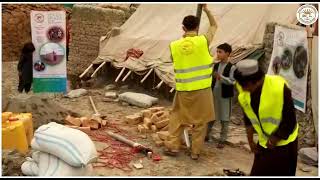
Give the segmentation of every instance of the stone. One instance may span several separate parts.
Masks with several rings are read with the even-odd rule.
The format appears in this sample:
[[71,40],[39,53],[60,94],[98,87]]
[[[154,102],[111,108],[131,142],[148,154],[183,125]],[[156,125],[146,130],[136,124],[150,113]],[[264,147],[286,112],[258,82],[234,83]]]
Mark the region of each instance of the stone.
[[156,141],[155,143],[157,147],[160,147],[164,145],[164,141]]
[[157,132],[157,128],[154,124],[153,126],[152,124],[151,129],[153,133]]
[[143,134],[147,132],[147,130],[143,125],[139,125],[137,126],[138,132]]
[[140,93],[126,92],[119,95],[119,100],[125,102],[129,103],[129,104],[137,106],[142,108],[146,108],[150,107],[154,104],[158,102],[158,98],[153,97],[145,94]]
[[107,91],[116,89],[116,85],[112,84],[110,84],[104,87],[106,88],[103,88]]
[[147,125],[145,126],[149,128],[147,129],[151,129],[152,123],[150,118],[144,118],[143,122],[144,120],[144,125]]
[[81,119],[80,118],[76,118],[72,117],[69,115],[68,115],[65,120],[64,122],[68,125],[70,125],[80,127],[82,123]]
[[105,97],[110,98],[115,98],[113,99],[117,98],[117,93],[115,92],[106,92],[105,95]]
[[125,90],[129,89],[129,86],[128,85],[124,85],[120,87],[121,90]]
[[86,95],[88,92],[86,89],[75,89],[77,90],[73,90],[68,93],[67,97],[71,98],[75,98]]
[[236,136],[228,137],[227,142],[228,142],[232,145],[236,146],[239,145],[243,145],[247,143],[247,139],[246,135],[242,135],[244,136]]
[[120,104],[123,106],[129,106],[129,103],[123,102]]
[[299,168],[301,171],[306,172],[311,172],[312,170],[312,168],[308,166],[300,165]]
[[142,169],[143,167],[144,166],[140,163],[134,163],[133,166],[137,169]]
[[317,148],[315,147],[311,147],[313,148],[304,148],[300,149],[298,155],[299,153],[299,157],[303,163],[308,164],[306,165],[317,166],[318,164],[318,155]]

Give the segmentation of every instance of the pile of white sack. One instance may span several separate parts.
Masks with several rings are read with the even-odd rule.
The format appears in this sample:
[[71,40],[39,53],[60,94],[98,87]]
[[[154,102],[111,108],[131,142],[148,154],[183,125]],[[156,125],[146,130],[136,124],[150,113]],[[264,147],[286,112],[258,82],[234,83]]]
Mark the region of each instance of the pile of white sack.
[[97,162],[98,157],[96,149],[94,144],[87,134],[79,130],[70,128],[53,122],[39,127],[35,132],[31,145],[33,150],[35,150],[31,157],[26,158],[27,161],[22,164],[21,169],[24,175],[31,176],[92,176],[92,163]]

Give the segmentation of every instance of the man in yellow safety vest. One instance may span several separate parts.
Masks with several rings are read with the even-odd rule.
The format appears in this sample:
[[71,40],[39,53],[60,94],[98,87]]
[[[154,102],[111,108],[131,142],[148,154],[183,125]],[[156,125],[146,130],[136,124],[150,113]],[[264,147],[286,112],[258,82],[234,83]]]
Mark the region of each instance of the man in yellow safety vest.
[[212,75],[213,59],[209,51],[209,46],[213,38],[217,28],[217,23],[206,5],[203,5],[203,9],[207,14],[210,24],[210,25],[207,35],[198,35],[200,18],[190,15],[185,17],[183,21],[183,29],[185,33],[181,39],[173,42],[170,44],[170,48],[174,66],[176,86],[176,92],[173,104],[173,108],[170,115],[169,128],[169,132],[170,134],[165,142],[166,149],[165,153],[171,155],[176,155],[179,151],[181,143],[181,136],[185,127],[189,125],[193,125],[192,133],[191,156],[192,159],[197,160],[204,142],[208,122],[214,120],[214,112],[213,97],[211,89]]
[[[298,124],[296,120],[295,111],[291,92],[285,79],[280,76],[266,75],[259,69],[257,60],[243,60],[236,64],[237,69],[235,72],[234,77],[237,82],[236,85],[239,93],[238,100],[244,112],[244,118],[246,126],[249,145],[251,149],[255,154],[253,166],[251,172],[251,176],[294,176],[296,171],[297,162],[298,130]],[[258,143],[255,144],[253,138],[254,133],[257,133],[258,137]]]

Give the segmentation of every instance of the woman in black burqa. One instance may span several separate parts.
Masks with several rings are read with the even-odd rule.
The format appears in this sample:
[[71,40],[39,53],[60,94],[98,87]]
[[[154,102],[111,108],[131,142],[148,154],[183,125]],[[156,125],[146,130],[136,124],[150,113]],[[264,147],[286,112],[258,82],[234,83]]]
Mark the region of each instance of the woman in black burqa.
[[32,85],[33,77],[33,53],[35,50],[35,48],[32,42],[30,42],[25,44],[22,50],[20,59],[18,64],[19,80],[18,90],[21,94],[22,93],[24,89],[27,94],[30,90]]

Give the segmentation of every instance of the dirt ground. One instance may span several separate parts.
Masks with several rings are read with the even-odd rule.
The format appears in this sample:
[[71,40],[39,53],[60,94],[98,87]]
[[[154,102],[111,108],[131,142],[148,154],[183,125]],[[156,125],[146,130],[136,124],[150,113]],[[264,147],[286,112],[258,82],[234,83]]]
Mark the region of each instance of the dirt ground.
[[[104,102],[103,99],[105,91],[102,87],[101,89],[90,89],[89,94],[80,98],[70,99],[55,95],[46,95],[52,100],[64,108],[75,112],[85,116],[93,113],[88,96],[92,96],[100,113],[107,116],[108,118],[118,120],[122,128],[130,132],[133,136],[137,136],[139,142],[152,148],[155,152],[160,154],[162,160],[158,162],[154,162],[143,155],[138,155],[136,159],[142,159],[143,169],[138,170],[134,169],[130,172],[125,172],[119,169],[97,168],[93,171],[95,176],[223,176],[223,169],[239,169],[249,175],[253,160],[253,154],[249,152],[245,145],[246,143],[246,135],[243,125],[236,125],[231,122],[229,137],[229,144],[223,149],[217,149],[215,142],[205,144],[202,155],[198,161],[193,160],[182,151],[178,157],[170,157],[163,155],[162,148],[156,147],[149,134],[146,138],[141,137],[137,131],[136,126],[129,126],[124,124],[124,117],[140,111],[143,109],[134,106],[130,106],[117,102]],[[18,80],[17,81],[16,62],[2,62],[2,93],[3,97],[9,97],[16,96],[18,93],[16,89]],[[297,169],[297,176],[318,176],[318,168],[305,165],[299,162]],[[171,102],[164,99],[160,99],[159,105],[170,109]],[[233,121],[238,122],[242,116],[237,113],[233,115]],[[101,149],[107,146],[97,142],[97,149]],[[219,132],[215,130],[215,137]],[[218,124],[215,129],[220,129]],[[304,172],[307,166],[308,172]],[[129,91],[135,91],[131,89]]]

